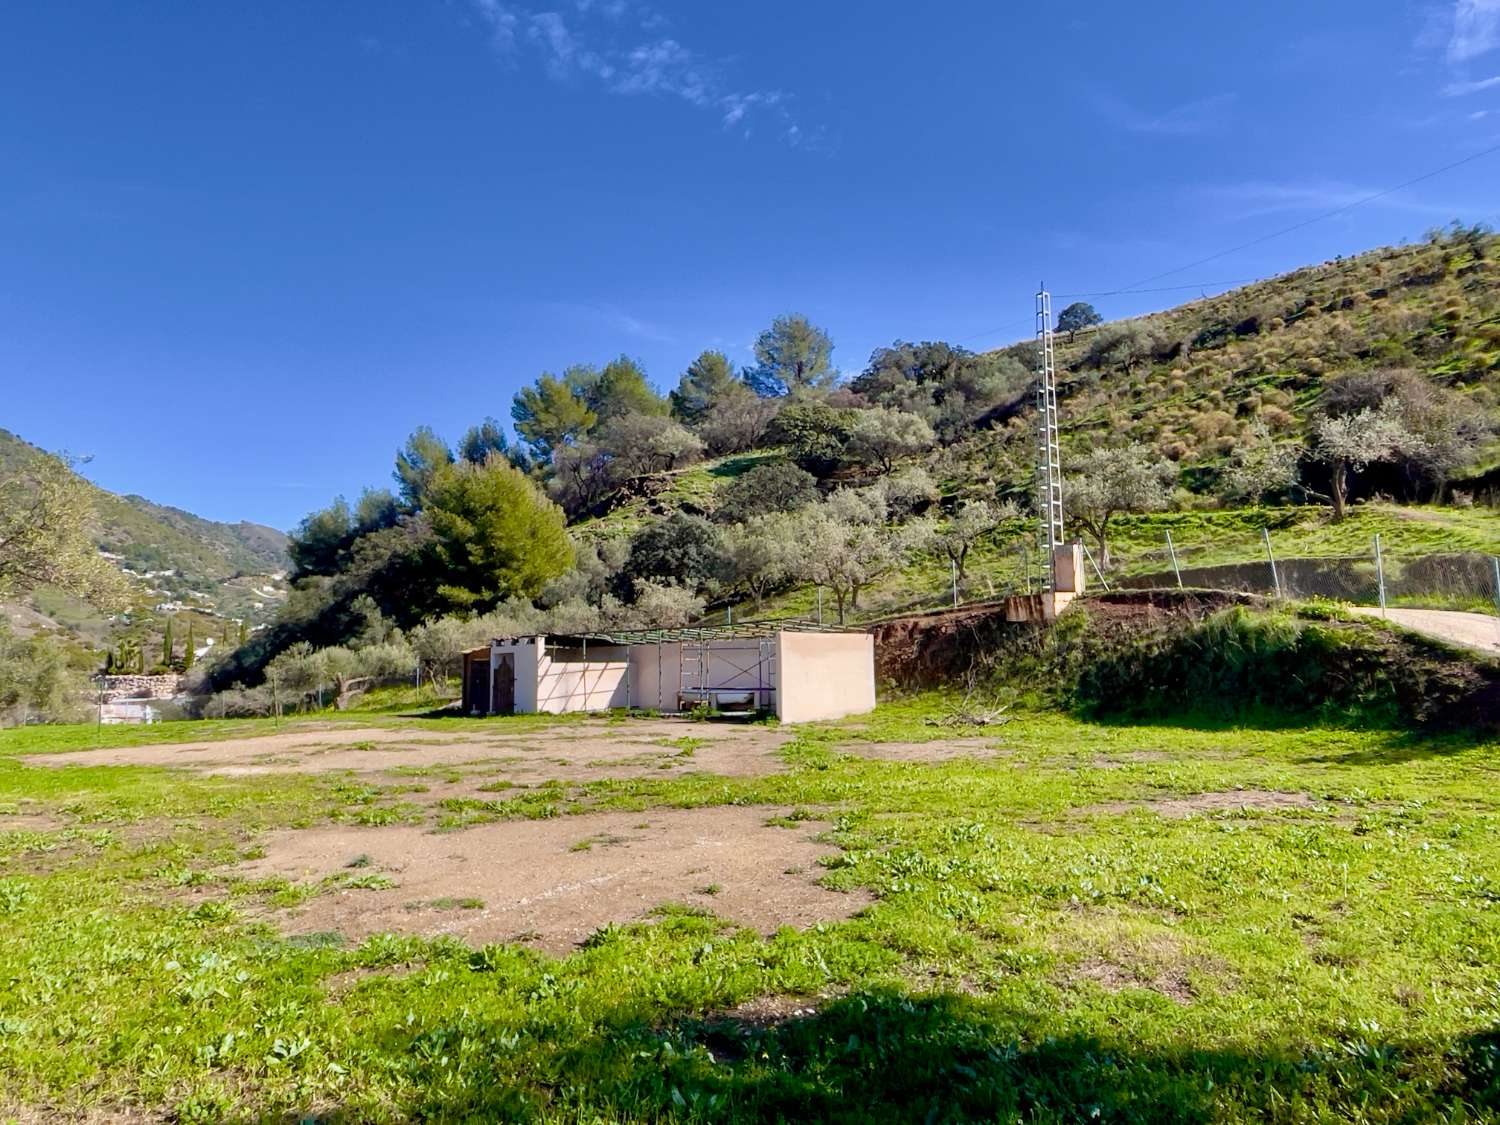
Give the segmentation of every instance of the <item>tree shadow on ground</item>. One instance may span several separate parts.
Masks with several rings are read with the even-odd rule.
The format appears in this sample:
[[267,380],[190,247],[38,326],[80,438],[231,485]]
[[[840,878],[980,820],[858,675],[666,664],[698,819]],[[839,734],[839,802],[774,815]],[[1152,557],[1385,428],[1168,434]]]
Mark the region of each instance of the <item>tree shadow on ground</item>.
[[1484,747],[1496,747],[1500,742],[1494,735],[1475,731],[1435,733],[1415,730],[1385,732],[1385,736],[1372,744],[1349,750],[1334,750],[1306,755],[1296,759],[1301,764],[1317,764],[1351,766],[1394,765],[1429,759],[1446,758]]
[[1457,1043],[1402,1043],[1358,1038],[1321,1044],[1268,1043],[1254,1052],[1212,1048],[1151,1049],[1079,1035],[1047,1035],[1031,1017],[964,995],[908,996],[872,992],[843,997],[811,1015],[765,1019],[721,1015],[652,1021],[619,1011],[606,1020],[599,1035],[561,1046],[539,1064],[532,1089],[472,1082],[461,1097],[437,1075],[412,1075],[422,1093],[418,1116],[440,1119],[509,1120],[543,1115],[563,1120],[633,1120],[881,1122],[1025,1121],[1196,1122],[1231,1119],[1474,1119],[1500,1112],[1500,1030],[1491,1029]]

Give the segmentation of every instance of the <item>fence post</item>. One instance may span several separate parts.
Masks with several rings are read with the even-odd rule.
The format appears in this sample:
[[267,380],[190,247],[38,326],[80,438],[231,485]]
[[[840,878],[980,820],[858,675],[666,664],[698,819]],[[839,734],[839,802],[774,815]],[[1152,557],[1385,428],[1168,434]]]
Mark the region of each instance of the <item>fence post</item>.
[[1383,567],[1383,557],[1380,533],[1375,533],[1374,542],[1379,600],[1379,605],[1383,616],[1385,616],[1387,605],[1385,579]]
[[1088,560],[1093,567],[1098,578],[1105,591],[1108,592],[1110,588],[1098,564],[1094,559],[1086,544],[1083,544],[1083,550]]
[[1178,588],[1181,589],[1183,585],[1178,559],[1175,552],[1175,547],[1171,536],[1170,529],[1166,529],[1166,540],[1172,565]]
[[1270,540],[1268,528],[1263,527],[1263,539],[1271,571],[1276,598],[1280,599],[1282,595],[1282,589]]

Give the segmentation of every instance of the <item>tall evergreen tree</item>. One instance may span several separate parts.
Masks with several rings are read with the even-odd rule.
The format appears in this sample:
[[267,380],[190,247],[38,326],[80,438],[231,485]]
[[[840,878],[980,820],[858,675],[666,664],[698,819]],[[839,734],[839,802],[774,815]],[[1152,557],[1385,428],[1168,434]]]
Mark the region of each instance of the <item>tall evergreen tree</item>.
[[182,672],[186,673],[191,670],[195,657],[195,647],[193,625],[190,620],[184,651],[182,663]]
[[753,347],[758,366],[746,371],[745,380],[760,396],[771,397],[803,389],[823,389],[833,386],[838,374],[831,364],[832,342],[827,333],[801,314],[788,314],[775,319],[770,327],[761,333]]
[[163,636],[161,664],[170,668],[174,657],[173,630],[172,621],[169,617],[165,625]]

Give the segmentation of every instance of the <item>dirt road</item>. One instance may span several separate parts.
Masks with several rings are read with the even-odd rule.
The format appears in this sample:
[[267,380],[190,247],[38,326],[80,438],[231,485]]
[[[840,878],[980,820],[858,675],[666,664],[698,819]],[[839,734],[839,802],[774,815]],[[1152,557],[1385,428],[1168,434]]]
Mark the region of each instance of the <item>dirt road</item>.
[[1470,612],[1399,608],[1391,608],[1383,611],[1377,607],[1354,607],[1352,612],[1369,617],[1383,617],[1393,623],[1447,642],[1476,649],[1491,655],[1500,656],[1500,617]]

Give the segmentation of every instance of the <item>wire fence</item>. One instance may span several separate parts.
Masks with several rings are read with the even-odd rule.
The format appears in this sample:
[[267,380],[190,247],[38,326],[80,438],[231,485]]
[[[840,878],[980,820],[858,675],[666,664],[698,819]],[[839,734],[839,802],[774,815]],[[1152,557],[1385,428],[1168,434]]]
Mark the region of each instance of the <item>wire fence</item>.
[[1366,551],[1357,554],[1311,557],[1281,553],[1270,535],[1263,532],[1258,559],[1205,565],[1195,562],[1193,550],[1167,541],[1168,568],[1153,572],[1103,575],[1102,581],[1120,590],[1181,587],[1235,591],[1292,599],[1323,598],[1367,606],[1424,608],[1473,612],[1500,616],[1500,557],[1470,550],[1396,556],[1384,549],[1379,536],[1373,536]]
[[[1133,536],[1107,560],[1101,560],[1097,543],[1085,542],[1086,576],[1089,590],[1201,589],[1229,591],[1292,600],[1327,599],[1357,606],[1462,611],[1495,617],[1500,630],[1500,556],[1464,549],[1393,553],[1374,535],[1359,549],[1332,554],[1310,554],[1295,533],[1247,530],[1241,538],[1218,536],[1205,543],[1178,542],[1165,529],[1157,545]],[[1045,554],[1025,541],[993,546],[976,553],[963,573],[945,559],[935,559],[890,580],[872,596],[848,607],[847,624],[863,624],[889,617],[996,603],[1009,596],[1041,592],[1047,577]],[[838,620],[831,596],[808,596],[769,615],[832,623]],[[736,619],[751,608],[742,604],[733,611]]]

